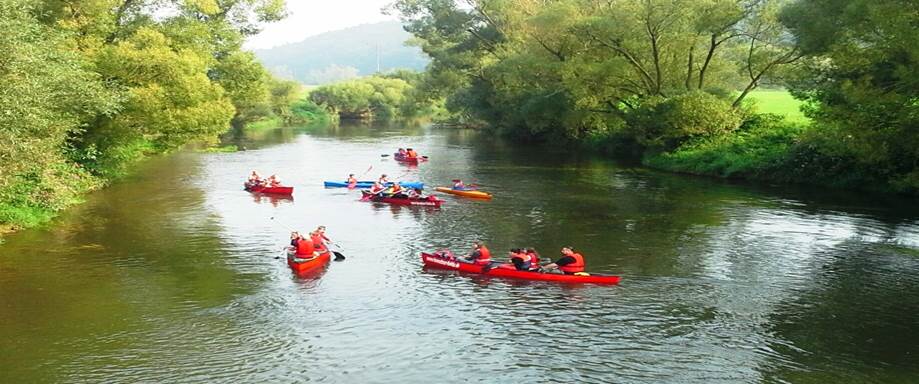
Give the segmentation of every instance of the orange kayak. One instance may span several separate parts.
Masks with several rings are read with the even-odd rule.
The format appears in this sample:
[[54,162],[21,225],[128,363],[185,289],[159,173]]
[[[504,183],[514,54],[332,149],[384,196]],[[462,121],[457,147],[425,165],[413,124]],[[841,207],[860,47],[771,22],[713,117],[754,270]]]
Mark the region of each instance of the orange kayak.
[[451,188],[445,187],[436,187],[435,189],[436,191],[455,195],[473,198],[487,199],[491,199],[492,195],[486,192],[475,190],[456,190]]

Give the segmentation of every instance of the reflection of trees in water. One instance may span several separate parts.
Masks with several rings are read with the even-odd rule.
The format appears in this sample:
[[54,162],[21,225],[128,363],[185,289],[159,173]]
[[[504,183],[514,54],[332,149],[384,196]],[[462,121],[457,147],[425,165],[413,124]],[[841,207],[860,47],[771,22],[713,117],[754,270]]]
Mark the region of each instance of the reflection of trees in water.
[[914,382],[919,375],[919,365],[916,358],[919,353],[919,277],[914,274],[919,267],[919,260],[882,245],[851,241],[825,251],[829,261],[814,278],[817,284],[810,284],[791,300],[780,305],[770,318],[771,330],[780,341],[769,346],[790,361],[796,361],[795,367],[777,363],[762,368],[764,375],[772,380],[803,383],[848,382]]

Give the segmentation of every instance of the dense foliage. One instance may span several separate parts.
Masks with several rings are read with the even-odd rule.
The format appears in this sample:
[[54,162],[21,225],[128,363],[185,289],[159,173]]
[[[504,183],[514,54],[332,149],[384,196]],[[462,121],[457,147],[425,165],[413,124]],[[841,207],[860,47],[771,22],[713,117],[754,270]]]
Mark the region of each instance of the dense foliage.
[[53,0],[0,0],[0,115],[0,225],[32,225],[47,219],[57,210],[75,201],[81,193],[123,173],[125,166],[143,155],[171,150],[193,140],[213,140],[233,122],[243,124],[269,115],[282,109],[276,105],[291,97],[284,92],[297,93],[289,87],[272,87],[269,76],[252,54],[240,51],[244,37],[256,32],[256,23],[277,20],[284,15],[284,0],[93,0],[76,2]]
[[[446,107],[466,121],[530,140],[560,140],[597,143],[614,152],[642,158],[646,164],[676,171],[915,192],[919,191],[919,91],[919,60],[919,4],[911,0],[708,0],[694,1],[662,0],[560,1],[518,0],[397,0],[393,6],[431,60],[421,90],[447,98]],[[758,115],[746,96],[763,84],[790,86],[797,97],[805,100],[812,123],[808,126]]]
[[805,70],[791,81],[793,92],[818,106],[807,112],[816,121],[822,145],[818,148],[820,154],[853,163],[850,171],[870,175],[880,183],[888,183],[898,191],[919,191],[919,75],[919,2],[902,0],[807,0],[795,3],[785,10],[782,18],[794,31],[803,52],[809,56]]
[[413,116],[420,113],[429,111],[431,101],[416,91],[416,84],[422,80],[422,75],[416,72],[403,70],[381,75],[370,76],[345,82],[322,86],[311,91],[309,98],[313,103],[323,106],[336,115],[343,119],[368,119],[389,120]]

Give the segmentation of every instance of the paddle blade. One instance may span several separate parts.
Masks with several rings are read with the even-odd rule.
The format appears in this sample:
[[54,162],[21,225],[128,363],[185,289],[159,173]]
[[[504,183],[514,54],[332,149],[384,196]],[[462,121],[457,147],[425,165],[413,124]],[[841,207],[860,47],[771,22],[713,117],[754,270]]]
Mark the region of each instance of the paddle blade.
[[341,253],[336,251],[332,251],[335,257],[335,261],[341,261],[345,260],[345,256]]
[[382,154],[381,157],[387,157],[391,155],[388,154]]

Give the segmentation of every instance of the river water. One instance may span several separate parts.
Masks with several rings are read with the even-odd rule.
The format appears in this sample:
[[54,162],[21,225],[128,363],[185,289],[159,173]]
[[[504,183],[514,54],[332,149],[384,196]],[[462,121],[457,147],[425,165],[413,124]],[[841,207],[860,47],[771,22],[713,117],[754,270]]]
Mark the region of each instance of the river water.
[[[438,130],[420,126],[394,128],[347,126],[312,130],[278,129],[239,142],[248,150],[231,153],[179,153],[145,162],[134,175],[88,197],[87,203],[69,210],[48,229],[24,231],[7,237],[0,247],[0,382],[142,382],[519,383],[779,383],[919,383],[919,204],[914,200],[797,187],[744,184],[654,172],[593,157],[506,143],[463,130]],[[512,247],[532,246],[553,258],[564,245],[574,245],[586,256],[589,271],[622,275],[620,286],[566,285],[493,279],[423,270],[418,252],[445,246],[464,253],[474,239],[484,239],[499,254]],[[391,178],[442,186],[455,177],[481,184],[497,196],[491,202],[449,197],[441,209],[390,206],[358,201],[358,192],[323,188],[321,182],[368,171],[366,180],[387,172]],[[284,225],[307,231],[322,223],[347,257],[318,276],[298,279],[277,256],[289,233]],[[293,200],[252,196],[241,189],[242,180],[254,167],[296,187]],[[400,146],[413,146],[432,161],[409,168],[381,156]]]

